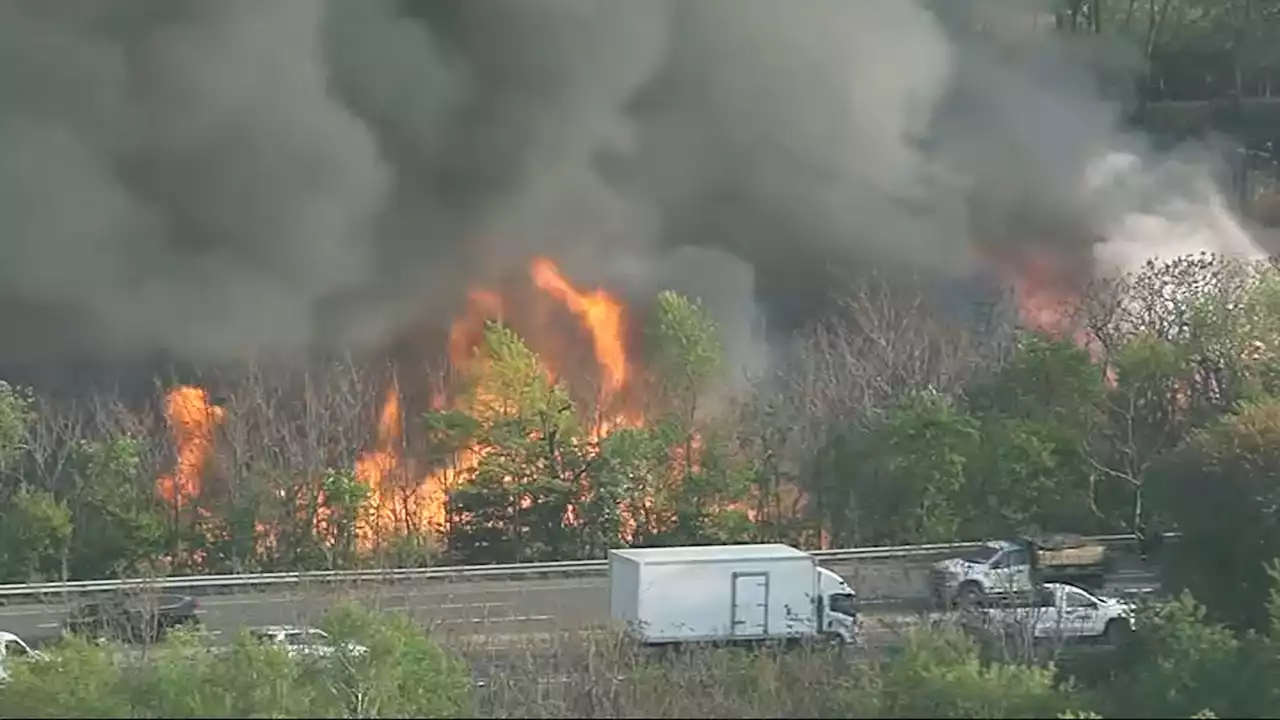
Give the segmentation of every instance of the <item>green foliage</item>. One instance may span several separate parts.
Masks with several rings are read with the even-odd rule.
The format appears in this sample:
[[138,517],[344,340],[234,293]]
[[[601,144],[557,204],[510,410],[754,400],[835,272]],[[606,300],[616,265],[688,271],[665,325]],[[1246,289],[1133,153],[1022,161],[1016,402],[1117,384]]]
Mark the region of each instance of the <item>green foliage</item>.
[[1001,663],[987,664],[980,659],[977,645],[972,639],[957,631],[928,631],[916,630],[908,633],[901,651],[887,666],[883,674],[882,711],[888,717],[970,718],[1028,718],[1049,717],[1064,711],[1069,698],[1056,684],[1053,669]]
[[452,539],[459,549],[458,556],[470,562],[532,561],[575,556],[574,533],[564,519],[584,493],[586,478],[592,462],[592,448],[582,439],[574,405],[564,387],[552,381],[536,356],[514,332],[495,322],[486,326],[485,349],[477,358],[483,369],[470,392],[474,421],[467,443],[485,450],[450,496],[450,510],[455,528]]
[[98,440],[82,440],[71,449],[65,468],[71,488],[72,510],[75,529],[69,560],[69,572],[72,577],[93,577],[105,574],[127,574],[138,571],[139,566],[160,553],[168,537],[166,511],[155,497],[153,477],[147,474],[143,456],[143,442],[134,437],[117,437]]
[[954,536],[961,521],[955,501],[965,486],[968,465],[980,438],[977,423],[948,396],[928,390],[905,392],[888,407],[873,414],[865,426],[847,433],[828,448],[824,494],[841,537],[862,543],[934,542]]
[[35,403],[29,390],[15,387],[0,380],[0,476],[14,472],[27,448],[32,426],[35,420]]
[[1155,479],[1161,505],[1184,535],[1166,563],[1167,580],[1175,587],[1187,588],[1208,607],[1214,617],[1240,627],[1265,628],[1270,581],[1265,564],[1280,556],[1280,521],[1273,511],[1280,499],[1280,402],[1268,401],[1244,406],[1239,413],[1193,435],[1188,442],[1160,464]]
[[[366,717],[457,718],[468,709],[470,683],[465,667],[433,643],[420,628],[401,615],[377,615],[356,606],[343,606],[328,614],[322,624],[331,632],[339,651],[328,657],[289,656],[283,648],[262,644],[246,634],[237,637],[229,648],[207,648],[192,639],[177,635],[142,656],[129,657],[130,650],[67,639],[50,651],[48,661],[10,662],[11,679],[0,688],[0,717],[59,718],[117,717],[185,718],[190,717]],[[347,641],[365,646],[368,652],[361,654],[348,648]]]
[[1069,342],[1027,334],[1019,336],[1013,356],[992,378],[969,389],[970,407],[982,424],[982,450],[975,464],[970,498],[986,511],[977,514],[989,533],[1039,529],[1055,531],[1068,527],[1081,531],[1094,528],[1093,491],[1094,470],[1085,452],[1087,438],[1098,422],[1101,403],[1106,391],[1102,371],[1084,350]]
[[471,682],[466,666],[433,642],[421,628],[405,615],[398,613],[377,615],[356,604],[344,604],[330,612],[320,625],[338,643],[352,643],[369,649],[366,655],[354,655],[344,650],[327,668],[326,687],[345,717],[453,718],[460,715],[468,704]]
[[1070,341],[1051,339],[1039,334],[1019,334],[1013,355],[989,382],[976,385],[969,392],[971,406],[975,412],[985,415],[1020,418],[1061,426],[1065,430],[1082,431],[1090,425],[1105,391],[1102,372],[1086,351]]
[[1126,715],[1138,714],[1161,717],[1190,716],[1201,709],[1212,708],[1233,715],[1248,706],[1251,678],[1243,661],[1243,642],[1225,627],[1207,621],[1203,607],[1186,594],[1174,601],[1146,608],[1135,622],[1138,632],[1127,651],[1134,664],[1117,679],[1111,702],[1117,712]]
[[698,394],[706,389],[723,367],[723,349],[718,329],[697,300],[668,291],[658,294],[657,310],[648,334],[652,342],[653,367],[664,395],[687,424],[691,422]]
[[72,516],[66,505],[46,491],[36,490],[24,485],[0,507],[0,577],[7,582],[37,582],[61,579],[63,570],[62,563],[66,559],[73,533]]
[[6,667],[11,679],[0,688],[0,715],[13,718],[96,718],[146,716],[141,713],[135,714],[133,704],[137,698],[126,690],[123,665],[115,662],[108,650],[79,639],[67,638],[46,662],[9,662]]
[[518,421],[533,418],[543,421],[567,422],[573,420],[572,404],[564,387],[553,381],[537,356],[513,330],[499,323],[491,322],[486,325],[483,345],[476,350],[478,376],[471,380],[469,408],[479,422],[510,430],[511,426],[502,424],[503,419]]

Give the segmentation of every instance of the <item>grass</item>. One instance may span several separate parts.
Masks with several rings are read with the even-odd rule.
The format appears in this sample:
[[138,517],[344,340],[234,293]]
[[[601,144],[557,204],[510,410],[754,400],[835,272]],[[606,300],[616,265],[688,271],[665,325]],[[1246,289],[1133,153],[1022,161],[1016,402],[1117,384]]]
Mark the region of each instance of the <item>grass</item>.
[[637,647],[619,633],[599,629],[591,633],[563,632],[508,643],[499,649],[480,639],[452,643],[471,663],[477,678],[473,709],[477,717],[577,718],[616,717],[688,718],[697,717],[826,717],[846,711],[849,694],[867,674],[858,670],[868,662],[864,657],[823,648],[800,648],[785,652],[774,650],[736,650],[705,648],[666,652]]

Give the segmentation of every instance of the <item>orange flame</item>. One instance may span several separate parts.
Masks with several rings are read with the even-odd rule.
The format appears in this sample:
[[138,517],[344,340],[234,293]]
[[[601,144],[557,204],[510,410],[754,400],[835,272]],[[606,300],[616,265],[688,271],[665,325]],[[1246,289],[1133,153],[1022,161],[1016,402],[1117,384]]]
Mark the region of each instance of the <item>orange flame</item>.
[[203,489],[202,473],[213,452],[214,430],[224,419],[224,409],[212,404],[206,391],[196,386],[178,386],[166,395],[164,412],[177,452],[177,462],[174,471],[158,478],[156,488],[159,495],[176,509],[199,497]]
[[1028,254],[1018,264],[1012,283],[1018,308],[1018,320],[1023,327],[1059,339],[1068,339],[1089,354],[1093,361],[1102,365],[1104,381],[1111,386],[1115,384],[1114,369],[1107,362],[1098,339],[1084,324],[1080,315],[1084,300],[1080,291],[1065,280],[1062,272],[1051,256],[1043,254]]
[[622,389],[628,378],[628,363],[624,340],[624,311],[622,305],[601,288],[587,293],[580,292],[565,280],[556,265],[546,258],[537,258],[529,270],[536,285],[563,304],[571,312],[576,315],[590,332],[596,357],[603,373],[602,395],[609,398]]
[[[462,449],[447,466],[424,471],[418,458],[405,456],[402,398],[398,385],[393,382],[382,399],[373,446],[358,456],[353,468],[356,479],[369,490],[369,500],[356,527],[359,548],[367,551],[388,535],[445,530],[447,490],[462,482],[492,448],[477,446]],[[603,412],[627,390],[634,376],[627,355],[625,306],[603,289],[582,290],[571,284],[551,260],[537,257],[528,269],[532,285],[573,316],[589,336],[598,376],[598,410]],[[538,349],[548,374],[564,360],[544,306],[513,306],[515,317],[505,318],[505,297],[488,289],[472,289],[468,294],[466,311],[451,325],[447,350],[452,363],[482,385],[490,362],[475,351],[483,341],[485,322],[496,319],[509,323]],[[223,419],[223,409],[211,405],[204,389],[186,385],[168,393],[165,413],[179,451],[176,471],[159,479],[158,491],[175,506],[201,494],[201,474],[213,452],[213,431]],[[620,427],[633,427],[642,424],[641,412],[625,409],[612,417],[597,419],[589,436],[597,441]],[[460,395],[452,401],[454,408],[476,414],[488,400],[482,391],[471,396]],[[442,394],[432,397],[432,407],[439,409],[450,406]],[[700,438],[693,441],[694,466],[700,453]],[[567,522],[582,522],[571,508],[566,515]],[[274,534],[272,528],[260,527],[258,532],[268,539]],[[322,529],[325,518],[317,517],[317,528]],[[641,506],[652,507],[652,497]]]
[[412,534],[442,528],[444,513],[444,490],[436,478],[429,478],[417,483],[409,483],[411,464],[400,453],[402,445],[401,405],[398,386],[394,382],[386,394],[380,411],[374,450],[361,454],[356,460],[355,477],[369,489],[369,503],[357,533],[358,546],[365,550],[376,546],[378,539],[399,531]]

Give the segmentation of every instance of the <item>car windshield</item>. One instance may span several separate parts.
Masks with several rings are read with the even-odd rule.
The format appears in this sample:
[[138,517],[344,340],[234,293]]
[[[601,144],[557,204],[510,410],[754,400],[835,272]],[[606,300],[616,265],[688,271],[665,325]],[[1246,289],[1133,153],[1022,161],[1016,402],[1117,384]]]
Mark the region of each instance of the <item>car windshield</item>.
[[28,655],[28,648],[22,643],[12,640],[8,640],[4,642],[4,656],[14,656],[19,657]]
[[1001,548],[991,545],[984,545],[968,551],[960,555],[961,560],[972,563],[984,564],[989,562],[1000,552]]
[[295,631],[289,633],[284,637],[286,644],[293,646],[307,646],[323,644],[327,639],[327,635],[321,631],[317,630],[309,630],[305,631]]

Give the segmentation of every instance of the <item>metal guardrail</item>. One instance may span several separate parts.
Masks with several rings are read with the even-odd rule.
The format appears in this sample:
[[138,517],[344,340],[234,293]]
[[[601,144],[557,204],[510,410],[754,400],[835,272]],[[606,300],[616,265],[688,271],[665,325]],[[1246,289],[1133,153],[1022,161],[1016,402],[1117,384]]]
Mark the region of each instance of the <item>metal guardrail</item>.
[[[485,578],[517,578],[548,574],[557,575],[604,573],[607,569],[607,559],[553,562],[383,569],[360,571],[315,571],[220,575],[186,576],[0,585],[0,597],[90,593],[131,589],[169,590],[205,588],[252,588],[293,586],[311,583],[382,582],[401,580],[439,580]],[[887,560],[965,551],[980,546],[986,541],[823,550],[809,551],[818,559],[830,562],[858,560]],[[1137,540],[1130,534],[1087,537],[1083,540],[1109,545],[1133,544]],[[1176,539],[1178,533],[1165,533],[1165,539]]]

